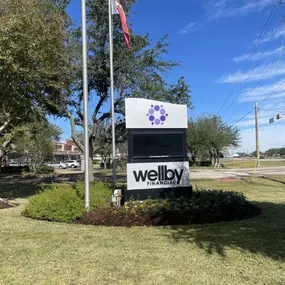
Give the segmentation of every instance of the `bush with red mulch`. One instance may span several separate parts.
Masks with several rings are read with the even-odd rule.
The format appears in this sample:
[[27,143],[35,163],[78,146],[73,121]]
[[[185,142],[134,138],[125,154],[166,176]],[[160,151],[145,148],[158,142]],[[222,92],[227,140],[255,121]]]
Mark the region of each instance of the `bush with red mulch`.
[[260,214],[261,210],[257,207],[249,202],[242,193],[228,191],[206,190],[196,190],[191,198],[184,198],[160,200],[148,200],[143,202],[137,201],[130,202],[121,208],[110,207],[97,209],[88,213],[82,218],[76,221],[76,223],[91,225],[116,226],[124,226],[128,227],[135,226],[160,226],[171,225],[194,224],[213,223],[217,222],[239,220],[253,217]]

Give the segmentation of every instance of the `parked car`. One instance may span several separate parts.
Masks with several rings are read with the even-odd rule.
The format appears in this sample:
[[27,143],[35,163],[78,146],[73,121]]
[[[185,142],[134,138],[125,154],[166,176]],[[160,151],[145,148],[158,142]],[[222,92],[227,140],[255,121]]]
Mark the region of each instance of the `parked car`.
[[59,161],[55,161],[57,162],[50,162],[45,164],[45,165],[60,169],[66,169],[67,167],[67,165],[66,164]]
[[69,160],[64,162],[68,168],[75,168],[80,167],[80,163],[76,160]]
[[16,162],[9,162],[9,166],[12,167],[19,167],[24,166],[22,163]]

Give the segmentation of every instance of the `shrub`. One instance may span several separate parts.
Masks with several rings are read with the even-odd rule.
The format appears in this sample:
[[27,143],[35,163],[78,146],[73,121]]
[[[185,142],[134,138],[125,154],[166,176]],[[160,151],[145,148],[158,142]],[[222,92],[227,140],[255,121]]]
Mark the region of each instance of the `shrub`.
[[194,166],[201,167],[208,167],[212,166],[212,165],[211,161],[205,160],[200,161],[196,161],[195,165],[194,164],[192,160],[189,161],[189,166],[192,167]]
[[[84,183],[78,183],[74,185],[54,184],[30,199],[29,203],[22,214],[27,217],[43,220],[62,222],[70,222],[83,216],[85,212],[84,203]],[[107,207],[110,203],[112,193],[108,185],[101,182],[95,182],[90,185],[90,207],[92,211],[101,207]]]
[[58,185],[53,185],[36,196],[35,196],[30,199],[29,203],[26,208],[22,214],[27,217],[44,220],[64,222],[69,222],[76,219],[80,217],[84,214],[84,206],[81,198],[77,194],[76,190],[70,186]]
[[39,166],[39,167],[37,171],[38,174],[47,174],[54,173],[54,167],[48,166]]
[[113,207],[103,208],[97,210],[86,214],[79,222],[85,224],[113,226],[152,226],[167,225],[192,224],[211,223],[225,221],[238,220],[252,217],[260,213],[260,209],[248,202],[242,193],[226,191],[206,190],[201,189],[194,192],[192,197],[187,199],[185,198],[158,200],[148,200],[143,202],[137,201],[130,202],[123,207],[119,209]]
[[[111,197],[112,193],[110,185],[104,182],[100,181],[97,181],[90,184],[90,209],[92,210],[96,209],[100,207],[106,207],[110,205]],[[81,199],[84,200],[84,184],[82,183],[76,183],[76,188]]]

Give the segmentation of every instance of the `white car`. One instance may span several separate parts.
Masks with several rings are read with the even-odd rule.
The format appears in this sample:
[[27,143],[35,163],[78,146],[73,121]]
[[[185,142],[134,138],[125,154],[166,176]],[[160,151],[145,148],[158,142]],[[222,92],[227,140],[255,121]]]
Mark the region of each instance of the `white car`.
[[66,164],[59,161],[55,161],[57,162],[52,162],[45,164],[48,166],[55,167],[53,168],[66,169],[67,167],[67,165]]
[[14,167],[18,167],[22,166],[20,163],[16,162],[9,162],[9,166]]
[[80,163],[76,160],[70,160],[63,162],[65,163],[67,167],[74,168],[80,167]]

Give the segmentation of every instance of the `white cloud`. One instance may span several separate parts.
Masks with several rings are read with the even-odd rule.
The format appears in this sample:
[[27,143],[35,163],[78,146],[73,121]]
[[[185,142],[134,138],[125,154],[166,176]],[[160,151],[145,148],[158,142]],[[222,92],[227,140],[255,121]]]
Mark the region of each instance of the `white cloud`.
[[[273,84],[266,85],[255,88],[249,88],[245,89],[243,93],[241,95],[240,102],[252,102],[261,100],[266,98],[267,97],[271,99],[284,98],[285,96],[285,79],[283,79]],[[270,96],[270,97],[267,96],[271,95]]]
[[[260,106],[259,109],[258,116],[259,126],[263,126],[264,127],[268,125],[269,123],[269,119],[276,116],[276,115],[282,111],[285,106],[285,101],[281,101],[283,102],[276,103],[272,103],[265,105]],[[255,125],[255,117],[254,110],[252,113],[248,115],[241,121],[235,124],[238,128],[245,128],[254,127]],[[270,111],[269,109],[268,107],[270,107]],[[285,145],[285,140],[284,143]]]
[[274,4],[272,0],[261,0],[257,1],[252,1],[248,3],[245,3],[239,7],[232,5],[231,1],[222,1],[223,5],[218,6],[214,3],[211,5],[208,4],[209,10],[207,14],[207,18],[210,20],[213,20],[238,16],[243,16],[253,12],[260,11],[262,10],[269,5],[270,5]]
[[273,115],[271,114],[276,114],[276,110],[280,110],[285,109],[285,101],[284,99],[282,100],[274,100],[274,102],[270,102],[266,104],[263,104],[261,108],[262,110],[266,110],[261,112],[265,112],[267,115],[270,110],[272,112],[269,114]]
[[211,0],[204,6],[205,12],[203,19],[200,23],[198,22],[192,22],[188,24],[179,31],[180,34],[186,34],[190,32],[196,31],[205,25],[205,23],[216,20],[228,18],[233,17],[244,16],[254,12],[258,12],[262,10],[268,6],[274,4],[273,0],[257,0],[245,1],[242,5],[238,6],[236,5],[236,1],[232,0]]
[[[240,98],[239,102],[254,102],[268,98],[268,100],[273,99],[285,98],[285,93],[283,92],[275,93],[271,95],[269,95],[273,92],[268,92],[268,93],[252,95],[253,94],[245,96],[244,95]],[[284,90],[285,88],[283,85],[282,89]]]
[[253,81],[264,80],[277,77],[278,76],[285,75],[285,62],[283,61],[277,61],[272,65],[271,63],[266,65],[264,65],[257,67],[254,71],[250,70],[242,74],[242,72],[240,71],[226,75],[223,76],[217,80],[217,83],[233,83],[237,82],[242,83],[246,81],[251,82]]
[[[251,95],[244,96],[244,95],[240,98],[239,102],[254,102],[259,101],[264,99],[269,100],[276,99],[285,98],[285,93],[283,92],[277,92],[271,95],[269,95],[273,92],[267,92],[269,93]],[[284,85],[283,88],[281,89],[284,89]],[[267,98],[269,99],[266,99]]]
[[250,57],[251,56],[251,61],[255,61],[259,60],[262,56],[262,58],[269,57],[273,55],[276,55],[281,54],[284,49],[284,47],[279,47],[279,48],[272,50],[269,51],[256,53],[252,56],[251,55],[252,54],[244,54],[240,56],[233,58],[233,61],[238,62],[248,60]]
[[192,22],[190,23],[184,27],[178,32],[181,34],[186,34],[190,32],[193,32],[201,28],[203,25],[202,23]]
[[[285,28],[283,24],[274,35],[275,30],[272,31],[268,33],[261,39],[260,43],[265,43],[271,40],[272,37],[272,41],[273,40],[277,39],[283,36],[285,36]],[[256,42],[255,43],[259,40],[258,39],[254,41]]]
[[[255,119],[252,119],[248,120],[244,120],[237,123],[236,123],[235,127],[236,126],[239,128],[251,127],[255,126]],[[269,117],[265,116],[267,117],[260,118],[259,116],[259,125],[261,125],[268,124],[269,122]]]
[[[282,121],[276,122],[273,124],[268,124],[259,128],[260,146],[262,151],[264,151],[271,148],[278,147],[284,147],[285,145],[285,141],[284,136],[283,136],[279,134],[285,133],[285,127],[284,120]],[[255,149],[255,131],[254,126],[253,128],[249,128],[241,131],[241,149],[245,148],[249,151],[251,151]]]

